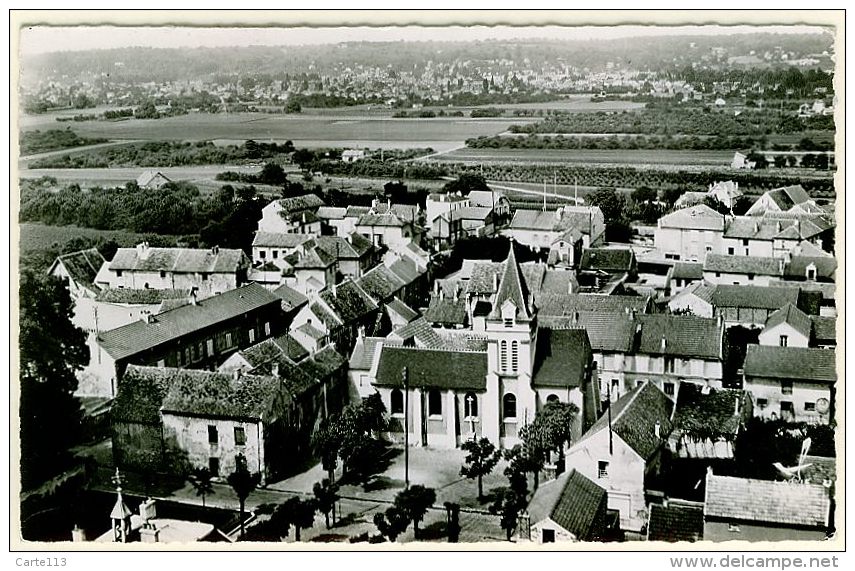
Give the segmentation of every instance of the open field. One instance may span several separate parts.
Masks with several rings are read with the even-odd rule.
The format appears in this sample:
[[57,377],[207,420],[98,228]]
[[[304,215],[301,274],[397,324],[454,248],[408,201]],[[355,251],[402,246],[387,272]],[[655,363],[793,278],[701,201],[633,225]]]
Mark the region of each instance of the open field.
[[463,148],[435,156],[431,160],[469,163],[512,162],[565,164],[570,163],[635,166],[664,165],[718,166],[723,167],[729,166],[734,153],[727,151],[690,151],[668,150],[605,150],[583,149],[576,150],[552,149],[479,149]]
[[[519,118],[472,118],[392,119],[388,111],[379,116],[371,112],[360,113],[351,109],[349,114],[335,115],[322,114],[275,115],[256,113],[213,114],[199,113],[159,119],[114,121],[91,121],[74,123],[72,129],[83,137],[101,137],[109,139],[162,140],[211,140],[216,139],[272,141],[292,140],[297,147],[340,147],[344,146],[377,148],[428,147],[441,150],[459,146],[465,138],[494,135],[506,131],[511,124],[526,122]],[[23,130],[55,128],[59,125],[52,114],[28,118],[20,123]]]
[[114,240],[121,246],[129,247],[145,239],[145,234],[114,230],[99,230],[88,228],[82,228],[74,226],[51,226],[38,223],[22,223],[17,226],[20,231],[20,251],[21,255],[36,251],[48,249],[56,243],[63,244],[75,238],[95,238],[102,237],[108,240]]
[[[136,180],[143,171],[152,169],[128,167],[128,168],[80,169],[22,169],[18,172],[21,179],[32,179],[48,176],[56,178],[60,182],[78,183],[81,187],[104,186],[120,186],[130,181]],[[219,186],[229,183],[214,180],[217,174],[224,171],[231,171],[256,174],[261,170],[257,167],[229,165],[205,165],[203,166],[177,167],[165,167],[156,169],[172,180],[185,180],[195,183],[215,183]]]

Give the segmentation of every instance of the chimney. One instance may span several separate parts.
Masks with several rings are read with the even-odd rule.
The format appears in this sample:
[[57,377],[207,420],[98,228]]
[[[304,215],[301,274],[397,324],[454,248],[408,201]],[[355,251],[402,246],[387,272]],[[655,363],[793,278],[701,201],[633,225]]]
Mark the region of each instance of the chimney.
[[740,400],[739,396],[735,396],[735,404],[734,415],[737,416],[740,414]]
[[144,259],[148,257],[149,251],[149,246],[148,242],[144,241],[139,243],[136,247],[137,254],[139,258]]
[[498,274],[494,272],[492,276],[493,292],[497,292],[498,290]]
[[148,324],[153,323],[154,319],[154,318],[150,311],[148,310],[142,310],[140,313],[140,320],[143,322]]
[[667,344],[665,336],[663,335],[661,339],[660,347],[662,352],[664,353]]
[[561,207],[560,207],[558,208],[557,208],[555,213],[555,217],[557,221],[560,221],[562,218],[563,211]]
[[274,361],[271,365],[271,372],[272,376],[277,377],[279,377],[280,369],[280,365],[278,361]]
[[454,292],[454,301],[455,303],[458,302],[459,298],[459,289],[455,283]]
[[531,540],[531,517],[527,510],[523,510],[518,517],[518,532],[520,540]]
[[240,368],[236,368],[232,373],[232,377],[234,381],[238,381],[240,378],[242,374],[242,372]]
[[633,307],[633,309],[631,309],[629,313],[631,322],[632,321],[634,321],[636,317],[636,311]]
[[785,266],[785,259],[783,258],[779,258],[779,274],[782,275],[784,274]]
[[80,528],[76,523],[71,532],[73,542],[86,542],[86,535],[84,530]]
[[782,226],[781,228],[781,223],[782,222],[778,221],[776,223],[776,232],[781,232]]
[[435,280],[434,283],[434,294],[439,294],[441,287],[440,289],[440,285],[439,280]]
[[661,429],[661,425],[660,421],[656,420],[654,427],[654,434],[657,439],[662,437],[660,435]]
[[444,291],[441,287],[439,290],[439,298],[440,300],[444,300]]
[[139,511],[140,515],[144,522],[148,523],[148,521],[156,518],[156,513],[155,500],[152,498],[146,498],[140,505]]
[[196,292],[195,288],[191,290],[190,295],[190,301],[191,305],[195,306],[198,305],[198,301]]
[[218,255],[219,251],[219,247],[218,245],[214,245],[211,250],[213,255]]

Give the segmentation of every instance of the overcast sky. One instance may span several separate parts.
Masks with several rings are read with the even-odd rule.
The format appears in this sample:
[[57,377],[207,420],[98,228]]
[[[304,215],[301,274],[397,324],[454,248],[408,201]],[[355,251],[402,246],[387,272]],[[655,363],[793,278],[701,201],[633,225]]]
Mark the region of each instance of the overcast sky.
[[652,26],[568,27],[549,26],[539,27],[482,26],[468,27],[358,27],[336,28],[198,28],[176,27],[50,27],[42,26],[21,29],[21,53],[28,54],[73,50],[100,49],[135,46],[174,48],[179,47],[214,47],[260,45],[304,45],[334,43],[349,41],[396,41],[400,40],[421,41],[433,40],[446,41],[528,38],[581,39],[606,39],[638,36],[700,34],[755,33],[759,31],[779,33],[820,33],[822,28],[814,26],[694,26],[656,27]]

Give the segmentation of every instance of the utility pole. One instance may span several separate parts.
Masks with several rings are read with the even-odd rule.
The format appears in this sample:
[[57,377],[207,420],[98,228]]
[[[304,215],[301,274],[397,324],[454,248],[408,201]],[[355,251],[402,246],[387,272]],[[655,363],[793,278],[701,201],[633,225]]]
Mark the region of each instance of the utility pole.
[[405,391],[404,390],[405,399],[404,408],[405,418],[404,427],[405,447],[404,451],[405,471],[405,488],[409,488],[409,415],[409,381],[408,368],[404,367],[402,370],[402,379]]
[[611,406],[611,387],[607,387],[607,400],[608,416],[609,438],[609,451],[611,457],[613,454],[613,438]]

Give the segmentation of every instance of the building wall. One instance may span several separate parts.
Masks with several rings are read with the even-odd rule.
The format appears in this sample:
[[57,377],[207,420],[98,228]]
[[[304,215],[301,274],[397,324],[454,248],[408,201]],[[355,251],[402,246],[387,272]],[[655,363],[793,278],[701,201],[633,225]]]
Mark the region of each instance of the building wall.
[[740,256],[774,257],[772,240],[741,239],[740,238],[722,238],[722,249],[721,254]]
[[[707,253],[722,253],[722,231],[708,230],[684,229],[658,226],[654,232],[654,248],[667,257],[674,259],[703,262]],[[679,258],[672,258],[675,254]]]
[[715,272],[704,270],[703,275],[705,280],[713,284],[736,285],[749,285],[769,287],[772,281],[772,276],[764,275],[758,275],[739,273]]
[[[226,419],[201,418],[182,415],[163,411],[162,418],[165,439],[173,439],[177,447],[185,453],[188,461],[193,468],[209,467],[209,458],[219,458],[219,473],[213,475],[225,478],[236,469],[236,455],[241,454],[247,459],[247,467],[251,472],[264,474],[264,458],[262,428],[261,423]],[[244,445],[236,445],[234,430],[237,426],[243,428],[246,440]],[[209,443],[208,426],[216,427],[217,433],[217,443]]]
[[[784,395],[781,380],[746,376],[743,383],[743,388],[751,394],[754,400],[754,415],[766,419],[774,418],[781,418],[782,414],[781,402],[789,402],[793,403],[794,421],[824,424],[828,424],[830,420],[830,414],[821,415],[815,411],[809,411],[805,409],[806,402],[815,404],[818,399],[823,398],[833,404],[833,392],[830,384],[796,379],[792,380],[792,394]],[[766,399],[767,403],[764,407],[759,399]]]
[[739,324],[750,327],[763,327],[769,316],[774,310],[770,309],[752,308],[718,307],[715,310],[715,316],[721,315],[727,325]]
[[97,327],[97,331],[108,331],[140,320],[145,312],[153,315],[158,312],[161,304],[129,304],[107,303],[81,299],[80,310],[83,315],[85,311],[86,331],[94,331]]
[[556,543],[563,542],[574,542],[578,541],[575,535],[571,533],[549,518],[547,518],[539,522],[531,524],[531,541],[543,544],[543,530],[550,530],[554,532],[555,540]]
[[[645,462],[614,433],[612,440],[612,454],[609,448],[609,430],[601,430],[595,434],[589,436],[571,448],[566,457],[566,470],[575,469],[608,491],[609,495],[609,509],[617,509],[620,513],[620,527],[625,530],[640,531],[647,519],[647,512],[644,493],[644,482],[646,467]],[[599,461],[609,462],[608,477],[599,477]]]
[[[410,388],[408,402],[403,388],[398,389],[405,398],[404,405],[409,405],[405,413],[391,413],[392,405],[391,396],[395,388],[378,385],[377,390],[390,414],[391,426],[385,437],[391,441],[400,444],[404,442],[404,424],[406,420],[409,434],[409,444],[413,446],[428,446],[438,448],[456,448],[463,439],[472,438],[473,432],[478,437],[482,436],[481,425],[484,406],[490,407],[496,404],[487,402],[483,393],[472,391],[478,404],[478,415],[473,417],[471,423],[464,415],[464,400],[468,391],[457,391],[445,389],[434,389],[415,387]],[[438,391],[442,408],[441,415],[430,415],[428,405],[429,394],[433,390]]]
[[107,273],[109,287],[136,289],[197,289],[197,298],[203,298],[234,289],[243,283],[244,279],[239,279],[237,272],[221,273],[199,273],[171,272],[122,270],[120,277],[116,270],[111,270]]
[[759,344],[770,346],[781,346],[781,336],[786,336],[787,340],[787,346],[792,347],[809,347],[809,338],[797,330],[787,323],[781,323],[773,327],[764,329],[759,335]]
[[393,249],[397,247],[402,247],[413,241],[415,237],[411,228],[407,225],[402,227],[396,226],[374,226],[356,225],[356,231],[370,239],[375,246],[381,245],[385,245]]
[[675,312],[679,310],[691,310],[692,314],[698,316],[711,318],[714,314],[713,306],[692,293],[687,292],[676,296],[668,302],[668,307],[671,312]]
[[501,235],[511,238],[521,244],[537,250],[548,250],[550,246],[560,235],[560,233],[547,229],[534,229],[506,228],[501,231]]
[[719,521],[704,521],[703,540],[716,542],[729,541],[820,541],[825,539],[827,533],[823,530],[801,529],[782,526],[765,525],[757,523],[732,522],[733,524],[738,526],[738,531],[730,531],[731,522]]
[[272,263],[281,269],[284,269],[287,265],[282,259],[297,248],[285,248],[268,246],[254,245],[252,249],[252,259],[254,264],[268,262]]

